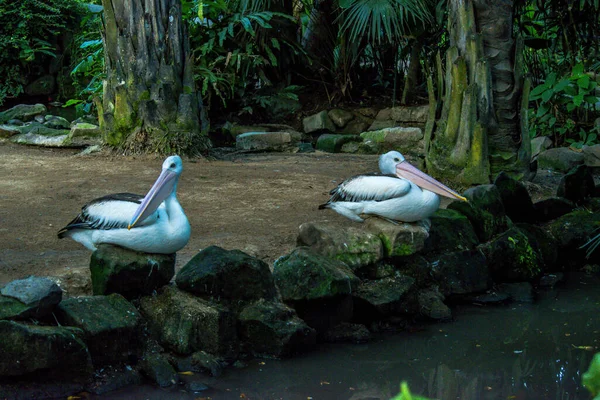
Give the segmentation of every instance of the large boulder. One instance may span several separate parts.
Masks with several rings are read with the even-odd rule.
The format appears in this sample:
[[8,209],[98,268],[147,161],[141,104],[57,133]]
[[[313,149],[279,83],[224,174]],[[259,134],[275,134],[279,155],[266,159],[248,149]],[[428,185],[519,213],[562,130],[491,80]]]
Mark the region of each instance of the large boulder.
[[506,213],[500,192],[496,186],[492,184],[485,185],[480,185],[467,189],[463,194],[468,200],[473,207],[478,208],[486,212],[494,218],[490,222],[486,217],[479,223],[490,224],[480,228],[486,233],[482,236],[490,237],[507,230],[512,226],[512,221],[507,217]]
[[426,240],[429,236],[429,230],[423,223],[404,223],[400,222],[395,224],[380,218],[368,218],[365,222],[365,228],[379,237],[383,246],[383,257],[389,257],[408,256],[423,250]]
[[16,135],[20,133],[20,132],[17,126],[6,124],[0,124],[0,138],[9,138]]
[[404,153],[418,156],[424,154],[424,135],[422,129],[415,127],[392,127],[374,131],[364,132],[360,134],[365,142],[369,141],[375,143],[379,151],[383,153],[392,150],[396,150]]
[[297,147],[297,143],[300,141],[300,137],[286,131],[281,131],[277,132],[248,132],[236,136],[236,149],[241,150],[268,151],[286,151]]
[[536,221],[536,211],[528,191],[524,185],[504,172],[501,172],[495,179],[494,184],[498,189],[505,211],[509,218],[514,222],[528,222],[528,223]]
[[282,303],[261,300],[244,308],[238,316],[240,337],[244,350],[256,357],[273,357],[277,358],[286,357],[312,349],[316,342],[316,331],[308,326],[305,322],[298,318],[294,310]]
[[179,376],[166,357],[160,353],[147,353],[140,362],[141,369],[144,374],[162,388],[173,386],[179,382]]
[[36,115],[44,114],[47,112],[47,108],[43,104],[27,105],[21,104],[23,105],[17,105],[7,110],[0,113],[0,123],[4,123],[8,121],[13,119],[17,119],[23,121],[29,121],[33,119]]
[[87,146],[100,145],[103,143],[102,132],[99,126],[93,124],[81,122],[71,126],[69,133],[64,144],[73,147],[83,147]]
[[337,153],[341,152],[344,146],[349,143],[358,143],[362,141],[361,137],[357,135],[341,134],[321,134],[317,140],[316,147],[317,150],[332,153]]
[[141,331],[142,325],[142,319],[137,309],[122,296],[118,294],[113,294],[106,296],[92,296],[64,299],[57,308],[56,316],[62,325],[73,326],[79,328],[83,331],[95,366],[120,362],[128,361],[141,355],[142,343]]
[[304,132],[308,134],[311,133],[326,130],[326,131],[335,132],[335,126],[329,117],[327,112],[328,111],[324,110],[320,112],[307,117],[303,119],[303,128]]
[[536,214],[539,222],[547,222],[553,220],[562,216],[574,210],[576,204],[562,197],[551,197],[540,201],[534,204],[536,210]]
[[590,260],[585,260],[585,254],[586,250],[581,248],[591,237],[598,227],[600,223],[600,212],[590,212],[584,209],[579,210],[575,210],[558,218],[546,224],[545,229],[556,241],[556,248],[558,251],[559,259],[558,263],[567,267],[581,268],[584,262],[600,262],[600,251],[593,252]]
[[562,177],[557,190],[557,196],[565,198],[577,204],[582,203],[586,198],[594,196],[596,190],[594,180],[591,169],[584,165],[580,165],[570,171]]
[[68,120],[63,117],[51,115],[46,115],[45,118],[45,122],[42,124],[45,126],[54,129],[69,129],[71,128],[70,123]]
[[447,209],[456,211],[467,217],[473,228],[480,242],[486,242],[492,238],[497,232],[503,228],[497,226],[502,217],[498,218],[482,208],[475,206],[472,202],[454,201],[447,206]]
[[567,172],[579,165],[583,164],[584,160],[584,157],[582,153],[574,151],[565,147],[555,148],[549,149],[539,154],[538,159],[538,168],[543,169],[548,169],[560,172]]
[[79,380],[88,378],[93,370],[89,351],[83,339],[84,333],[79,329],[71,327],[62,327],[29,325],[12,321],[0,321],[0,355],[0,377],[12,377],[32,373],[40,380],[44,377],[60,380]]
[[234,305],[242,301],[254,301],[262,298],[270,300],[277,298],[277,292],[269,266],[263,261],[253,257],[239,250],[228,251],[217,246],[210,246],[197,254],[177,273],[176,282],[179,288],[193,294],[204,298],[219,299],[219,301],[229,302]]
[[36,121],[33,121],[17,128],[22,133],[12,136],[10,139],[13,143],[31,145],[51,147],[65,147],[66,145],[65,141],[70,131],[63,129],[54,129],[46,126]]
[[392,315],[406,313],[408,307],[402,302],[415,284],[415,279],[409,276],[398,274],[396,276],[377,280],[363,280],[358,287],[352,294],[354,301],[354,320],[361,322],[371,322],[374,320],[382,319]]
[[4,286],[1,290],[0,304],[4,305],[0,309],[0,319],[23,319],[32,318],[39,319],[49,315],[62,300],[62,291],[56,283],[48,278],[31,276],[29,278],[13,281]]
[[477,250],[466,250],[442,254],[428,266],[430,276],[434,279],[441,291],[445,295],[460,295],[485,291],[491,286],[491,278],[486,259],[482,252]]
[[97,250],[92,253],[90,264],[93,295],[105,295],[113,293],[118,293],[129,299],[135,298],[144,295],[150,294],[155,290],[169,283],[174,275],[176,255],[154,254],[141,253],[119,247],[106,244],[100,244]]
[[151,334],[163,345],[175,352],[181,354],[189,354],[201,350],[211,353],[232,356],[237,355],[238,345],[235,316],[227,307],[201,299],[171,286],[167,286],[162,293],[156,296],[145,297],[140,300],[140,308],[147,320]]
[[475,247],[479,242],[478,238],[469,219],[462,214],[456,211],[448,209],[439,209],[435,214],[430,217],[431,225],[429,232],[429,236],[425,242],[425,254],[427,258],[432,254],[437,254],[471,249]]
[[540,153],[544,152],[552,146],[552,141],[550,137],[545,136],[542,136],[531,139],[531,146],[532,154],[531,156],[532,160],[536,160]]
[[328,112],[328,115],[332,122],[339,128],[344,128],[353,118],[354,120],[354,115],[350,112],[345,110],[339,109],[333,109]]
[[600,167],[600,143],[592,146],[584,146],[582,151],[584,158],[584,164],[589,167]]

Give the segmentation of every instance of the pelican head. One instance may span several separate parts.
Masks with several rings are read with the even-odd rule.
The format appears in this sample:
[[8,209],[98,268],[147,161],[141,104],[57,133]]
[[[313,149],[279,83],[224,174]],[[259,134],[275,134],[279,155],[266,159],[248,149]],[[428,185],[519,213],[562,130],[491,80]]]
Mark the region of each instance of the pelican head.
[[396,151],[391,151],[380,156],[379,165],[381,172],[385,174],[391,174],[410,181],[422,188],[443,196],[463,201],[467,201],[467,199],[427,174],[421,171],[406,161],[405,157],[400,153]]
[[178,181],[183,169],[183,163],[179,156],[175,155],[169,157],[163,162],[162,171],[152,187],[134,214],[127,228],[132,229],[137,223],[141,222],[158,208],[163,201],[171,195],[175,195]]

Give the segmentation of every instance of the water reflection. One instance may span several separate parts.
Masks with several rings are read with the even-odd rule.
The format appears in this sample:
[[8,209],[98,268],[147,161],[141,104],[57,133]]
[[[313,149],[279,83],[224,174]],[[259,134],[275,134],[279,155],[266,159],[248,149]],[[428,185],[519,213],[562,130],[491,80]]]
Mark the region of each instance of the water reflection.
[[440,399],[456,399],[575,400],[592,398],[581,384],[581,374],[586,371],[598,344],[600,319],[596,318],[600,301],[600,281],[596,278],[579,275],[571,277],[565,287],[542,293],[536,304],[516,304],[495,307],[459,306],[454,309],[455,320],[451,323],[430,325],[420,332],[383,336],[370,343],[361,345],[323,345],[315,352],[288,360],[252,360],[246,368],[238,369],[228,368],[220,378],[209,378],[198,376],[184,377],[187,381],[200,380],[211,388],[201,393],[191,393],[179,388],[165,391],[148,386],[130,388],[111,394],[114,399],[276,399],[297,400],[316,399],[365,400],[388,399],[397,393],[400,381],[407,380],[413,393]]

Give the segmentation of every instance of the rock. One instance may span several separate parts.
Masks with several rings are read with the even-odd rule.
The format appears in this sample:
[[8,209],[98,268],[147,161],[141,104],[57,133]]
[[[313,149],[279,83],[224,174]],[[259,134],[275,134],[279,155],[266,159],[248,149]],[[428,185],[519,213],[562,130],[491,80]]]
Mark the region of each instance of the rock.
[[101,151],[102,147],[101,145],[92,145],[88,147],[87,147],[76,155],[77,156],[82,157],[80,156],[85,156],[91,154]]
[[376,120],[372,122],[370,126],[368,127],[367,131],[376,131],[388,128],[392,128],[397,126],[397,123],[393,120],[389,119],[383,120],[377,120],[376,118]]
[[191,369],[198,372],[207,373],[214,377],[218,377],[222,374],[223,368],[228,364],[221,358],[206,352],[202,351],[197,351],[191,355],[190,362],[192,367]]
[[469,301],[475,304],[505,304],[510,302],[510,295],[507,293],[495,290],[490,290],[485,293],[473,295],[465,296],[465,300]]
[[386,128],[376,131],[364,132],[360,134],[364,141],[371,141],[379,146],[379,152],[386,152],[392,150],[396,150],[406,154],[417,155],[424,155],[424,136],[423,132],[420,128],[412,127],[405,128],[403,127],[394,127],[392,128]]
[[179,271],[176,277],[177,286],[181,289],[204,298],[213,298],[236,304],[242,301],[254,301],[262,298],[270,300],[276,298],[277,292],[269,266],[264,262],[238,250],[228,251],[216,246],[210,246],[197,254]]
[[102,136],[102,132],[99,126],[87,123],[78,123],[71,126],[71,128],[67,138],[65,141],[65,144],[73,147],[82,147],[96,145],[101,145],[103,142]]
[[349,122],[348,123],[344,128],[340,129],[340,133],[344,134],[355,135],[359,135],[363,132],[367,131],[369,127],[370,126],[368,122],[358,119],[356,119]]
[[425,255],[432,254],[437,254],[447,252],[452,252],[462,250],[466,250],[474,248],[479,242],[478,238],[469,220],[462,214],[456,211],[448,209],[440,209],[430,217],[431,225],[429,232],[429,236],[425,242]]
[[583,202],[586,198],[594,196],[595,192],[595,187],[594,178],[592,174],[591,169],[584,165],[577,166],[562,177],[557,190],[557,196],[565,198],[577,204]]
[[13,298],[0,295],[0,320],[13,319],[27,319],[31,309],[21,302]]
[[34,117],[34,121],[40,124],[43,124],[45,121],[45,117],[42,115],[35,115]]
[[56,316],[61,324],[65,325],[74,326],[83,330],[95,367],[102,365],[126,361],[138,357],[141,353],[141,326],[142,320],[141,316],[135,307],[119,294],[112,294],[108,296],[93,296],[64,299],[57,308]]
[[553,220],[562,216],[572,211],[576,206],[570,201],[564,198],[560,197],[552,197],[547,199],[540,201],[534,204],[536,211],[536,215],[539,222],[547,222]]
[[148,321],[148,326],[153,336],[163,345],[179,354],[190,354],[196,351],[203,350],[213,354],[236,355],[238,343],[236,331],[236,324],[234,315],[224,306],[204,300],[170,286],[166,286],[161,294],[157,296],[145,297],[140,300],[140,309]]
[[540,154],[548,149],[552,146],[552,142],[551,138],[545,136],[542,136],[531,139],[531,147],[532,153],[531,157],[532,161],[536,159]]
[[347,124],[349,122],[354,119],[354,115],[351,112],[339,109],[333,109],[328,112],[328,116],[331,121],[339,128],[344,128]]
[[49,95],[53,93],[57,84],[53,75],[44,75],[30,83],[25,87],[24,92],[29,96],[36,96]]
[[534,222],[536,219],[536,211],[530,196],[525,186],[521,183],[504,172],[501,172],[495,179],[494,184],[497,188],[506,213],[513,222]]
[[431,262],[429,269],[429,274],[440,287],[441,293],[445,295],[459,295],[483,291],[488,289],[491,284],[491,279],[488,267],[488,263],[482,252],[475,250],[468,250],[443,254],[438,258]]
[[298,318],[294,310],[281,303],[261,300],[244,308],[238,316],[240,339],[245,350],[256,357],[273,357],[277,358],[286,357],[312,349],[316,342],[316,331],[308,326],[305,322]]
[[434,287],[418,291],[417,299],[419,307],[419,314],[435,320],[444,321],[452,319],[452,313],[449,307],[444,302],[444,295],[440,292],[438,288],[434,286]]
[[[545,230],[556,239],[556,247],[559,256],[558,265],[571,266],[580,269],[585,259],[585,249],[580,249],[590,238],[600,223],[600,212],[591,213],[586,210],[575,210],[549,223],[545,226]],[[600,263],[600,251],[595,251],[588,262],[595,262]]]
[[404,106],[400,106],[391,108],[390,113],[390,118],[393,120],[404,123],[410,123],[412,122],[424,124],[427,122],[429,111],[429,105],[424,105],[420,106],[414,106],[410,107]]
[[20,132],[17,126],[10,125],[6,124],[0,124],[0,138],[9,138],[20,133]]
[[554,288],[557,283],[561,282],[564,278],[564,274],[561,272],[557,272],[555,273],[551,273],[545,274],[540,278],[539,282],[539,286],[544,288],[548,288],[550,289]]
[[193,381],[194,382],[189,382],[187,386],[187,389],[192,392],[201,392],[210,389],[210,387],[205,384],[201,382]]
[[348,142],[341,146],[342,147],[340,151],[342,153],[349,153],[351,154],[358,153],[362,143],[360,142]]
[[474,206],[472,202],[454,201],[447,206],[447,209],[456,211],[467,217],[471,224],[480,242],[486,242],[492,238],[501,228],[496,226],[499,219],[497,218],[489,212],[479,207]]
[[355,271],[363,267],[376,262],[382,259],[384,255],[384,249],[381,240],[377,234],[365,230],[357,227],[345,225],[337,225],[326,222],[309,222],[302,224],[299,228],[299,234],[297,238],[297,245],[310,247],[315,252],[330,258],[338,260],[343,262]]
[[177,373],[171,365],[165,356],[159,353],[145,355],[140,364],[142,372],[155,383],[162,388],[169,387],[178,383],[179,381],[179,377]]
[[350,142],[358,142],[362,141],[361,137],[357,135],[328,134],[321,134],[317,140],[316,149],[322,151],[332,153],[338,153],[342,151],[342,147],[346,144]]
[[131,299],[150,294],[155,290],[169,283],[175,272],[176,254],[153,254],[141,253],[116,246],[101,243],[92,254],[90,264],[92,286],[94,295],[105,295],[113,293],[119,293],[127,299]]
[[363,280],[358,287],[352,294],[354,301],[354,315],[353,320],[360,322],[368,323],[374,320],[380,319],[397,314],[406,313],[407,306],[403,302],[410,290],[414,287],[415,279],[409,276],[399,274],[395,276],[378,280]]
[[140,372],[136,369],[132,368],[128,365],[111,366],[105,366],[94,374],[94,380],[92,384],[86,386],[86,392],[90,392],[98,397],[125,387],[142,384],[142,377]]
[[45,378],[70,381],[86,379],[91,375],[93,369],[89,351],[83,339],[83,333],[80,329],[69,327],[63,327],[28,325],[12,321],[0,321],[0,355],[0,377],[12,377],[31,373],[35,373],[38,380]]
[[323,336],[323,341],[331,343],[366,343],[371,339],[371,335],[368,329],[364,325],[360,324],[342,322],[339,324],[326,331]]
[[65,147],[65,141],[67,137],[67,134],[63,134],[56,136],[49,136],[41,134],[31,133],[27,133],[25,134],[19,134],[12,136],[10,140],[14,143],[20,144],[41,146],[48,147]]
[[506,213],[499,190],[496,186],[492,184],[480,185],[467,189],[463,194],[468,200],[473,207],[478,208],[492,215],[493,219],[491,222],[485,218],[480,222],[489,225],[479,228],[484,232],[484,236],[491,235],[493,236],[499,233],[506,231],[512,224]]
[[543,261],[541,265],[543,270],[553,270],[557,266],[558,254],[556,239],[541,227],[536,225],[535,225],[521,223],[516,225],[528,238],[533,248],[539,250]]
[[249,132],[241,134],[236,137],[236,150],[249,150],[272,151],[286,151],[291,149],[296,145],[300,138],[295,138],[288,132]]
[[315,150],[312,144],[310,143],[298,143],[298,153],[311,153],[315,152]]
[[318,113],[307,117],[303,119],[303,129],[306,134],[326,130],[331,132],[335,132],[335,126],[329,117],[327,112],[328,111],[324,110]]
[[23,105],[18,105],[0,113],[0,125],[8,121],[13,119],[17,119],[23,121],[29,121],[33,119],[36,115],[40,114],[44,114],[47,112],[47,108],[43,104],[27,105],[21,104]]
[[[12,318],[22,319],[31,318],[38,319],[50,314],[54,309],[62,300],[62,291],[55,282],[47,278],[32,276],[26,279],[12,281],[2,288],[0,293],[4,296],[16,299],[26,307]],[[0,311],[1,316],[5,310]]]
[[50,115],[46,115],[45,118],[45,122],[42,124],[45,126],[54,129],[69,129],[71,128],[70,123],[69,121],[62,117],[58,116]]
[[70,128],[80,123],[86,123],[99,126],[99,124],[98,120],[94,115],[88,114],[73,120],[70,124]]
[[365,228],[379,237],[383,245],[383,256],[388,257],[407,256],[421,251],[425,246],[425,241],[429,235],[428,229],[421,223],[402,223],[394,224],[380,218],[368,218],[365,222]]
[[499,285],[498,288],[501,292],[507,293],[512,301],[516,302],[525,303],[534,303],[534,292],[531,283],[527,282],[517,282],[515,283],[504,283]]
[[541,275],[543,264],[543,259],[539,249],[534,248],[527,235],[517,227],[513,227],[508,231],[496,237],[491,241],[480,246],[479,247],[486,257],[493,278],[495,282],[517,281],[532,280]]
[[[582,151],[584,158],[584,165],[591,167],[600,167],[600,143],[592,146],[584,146]],[[1,135],[1,126],[0,128],[0,137]]]
[[543,169],[548,169],[565,173],[577,166],[583,164],[583,159],[584,157],[582,153],[576,152],[565,147],[558,148],[549,149],[539,154],[538,159],[538,168]]
[[6,120],[6,124],[16,126],[20,126],[24,125],[24,122],[18,119],[11,119],[7,121]]
[[274,264],[273,277],[284,301],[291,302],[305,300],[315,300],[351,294],[354,286],[358,285],[358,279],[344,263],[324,256],[308,248],[298,247],[289,254],[276,260]]

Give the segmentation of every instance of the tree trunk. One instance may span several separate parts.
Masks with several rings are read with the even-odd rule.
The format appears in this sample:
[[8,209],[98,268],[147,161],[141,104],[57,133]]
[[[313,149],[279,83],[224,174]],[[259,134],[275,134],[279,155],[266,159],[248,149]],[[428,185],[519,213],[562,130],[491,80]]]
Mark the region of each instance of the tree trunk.
[[180,0],[103,0],[104,12],[104,23],[103,38],[105,53],[106,76],[102,103],[99,110],[100,122],[107,143],[130,152],[147,152],[196,154],[210,147],[210,142],[206,134],[207,126],[200,94],[196,91],[193,76],[193,60],[190,53],[188,37],[182,21]]
[[505,171],[514,177],[527,179],[532,177],[530,166],[531,150],[527,127],[526,102],[528,92],[523,90],[520,56],[522,51],[512,36],[512,1],[472,0],[449,0],[449,27],[450,47],[446,55],[445,90],[440,117],[432,129],[427,158],[427,165],[431,173],[443,178],[451,179],[466,184],[476,184],[487,183],[501,171]]

